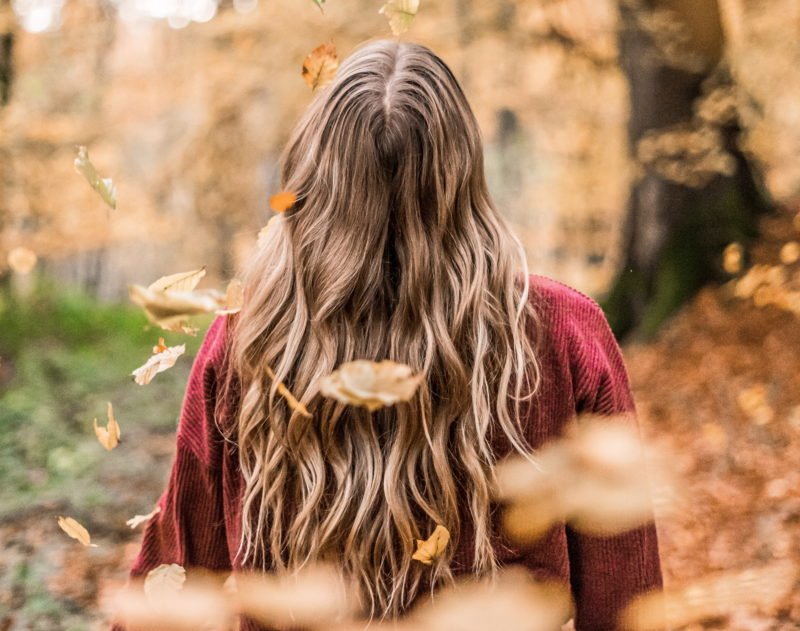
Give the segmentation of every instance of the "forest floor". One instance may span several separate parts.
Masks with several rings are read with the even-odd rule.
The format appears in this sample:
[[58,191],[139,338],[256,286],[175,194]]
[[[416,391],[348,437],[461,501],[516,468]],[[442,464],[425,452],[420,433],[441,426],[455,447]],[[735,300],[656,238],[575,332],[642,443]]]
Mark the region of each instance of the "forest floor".
[[[729,287],[708,287],[671,320],[651,343],[627,345],[625,351],[644,435],[654,443],[668,447],[677,455],[672,462],[685,481],[685,494],[678,509],[659,516],[658,524],[666,583],[672,586],[713,572],[763,566],[774,559],[800,557],[800,321],[790,313],[733,297]],[[97,600],[105,588],[123,581],[142,534],[124,525],[127,518],[150,510],[166,482],[174,444],[173,432],[190,360],[186,356],[173,371],[158,376],[145,395],[123,383],[113,372],[92,386],[93,414],[102,417],[105,397],[117,397],[124,441],[109,459],[88,433],[69,448],[79,454],[76,462],[57,446],[47,448],[48,459],[36,465],[20,460],[8,464],[10,445],[25,428],[9,429],[4,418],[0,444],[0,469],[25,468],[26,492],[0,496],[0,630],[73,631],[104,628]],[[787,631],[800,626],[800,589],[767,611],[732,610],[730,617],[688,627],[691,631],[722,629],[733,631]],[[766,218],[762,237],[752,253],[754,263],[776,263],[781,244],[796,233],[789,217]],[[87,525],[99,547],[85,549],[65,537],[56,524],[56,515],[69,513]],[[53,375],[44,370],[40,380],[28,388],[51,389]],[[0,409],[8,410],[9,396],[23,397],[12,390],[3,393],[0,373]],[[146,340],[139,335],[137,352],[147,354]],[[48,440],[53,437],[25,434],[27,441]],[[118,364],[121,349],[106,349]],[[40,496],[31,494],[44,484],[49,490]],[[72,423],[84,412],[71,409]],[[64,433],[78,431],[70,425]],[[76,400],[87,393],[73,393]]]

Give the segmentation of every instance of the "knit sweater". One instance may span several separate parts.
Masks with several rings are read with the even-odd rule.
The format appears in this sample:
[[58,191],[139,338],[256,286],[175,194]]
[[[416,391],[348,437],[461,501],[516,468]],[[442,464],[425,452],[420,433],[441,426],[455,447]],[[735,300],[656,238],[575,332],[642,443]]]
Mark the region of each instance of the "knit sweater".
[[[235,447],[222,439],[214,414],[227,356],[226,317],[214,320],[194,361],[183,403],[177,433],[177,450],[167,487],[158,503],[162,510],[147,522],[140,551],[131,569],[131,577],[143,576],[160,564],[177,563],[187,568],[200,567],[220,573],[238,569],[234,560],[239,545],[243,483]],[[535,334],[542,374],[541,388],[534,403],[527,409],[524,427],[529,444],[536,449],[559,437],[581,412],[608,415],[636,411],[620,349],[597,303],[575,290],[542,276],[530,276],[530,296],[538,316]],[[538,577],[562,582],[571,588],[575,604],[576,631],[610,631],[617,628],[617,615],[634,595],[662,586],[655,526],[651,523],[620,535],[605,537],[585,535],[561,523],[532,545],[514,545],[503,536],[496,522],[492,544],[501,565],[522,565]],[[456,575],[468,573],[472,563],[473,535],[467,523],[457,543],[451,567]],[[222,401],[223,415],[235,415],[236,401]],[[499,455],[510,451],[499,435],[494,449]],[[245,619],[241,631],[256,631],[262,628]]]

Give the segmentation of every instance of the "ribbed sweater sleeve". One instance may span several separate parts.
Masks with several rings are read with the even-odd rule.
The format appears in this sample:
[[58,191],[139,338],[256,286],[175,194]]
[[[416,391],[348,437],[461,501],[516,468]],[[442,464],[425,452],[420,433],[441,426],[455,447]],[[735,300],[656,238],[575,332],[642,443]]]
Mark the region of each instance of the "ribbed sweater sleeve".
[[[576,604],[575,631],[609,631],[619,628],[618,617],[624,607],[637,594],[662,587],[662,581],[655,525],[651,522],[644,526],[616,536],[604,537],[586,535],[567,527],[571,585]],[[637,423],[635,405],[621,351],[601,309],[594,301],[584,297],[574,308],[571,318],[574,329],[571,333],[573,347],[570,351],[577,413],[619,417],[621,422]]]
[[[158,501],[160,511],[146,523],[140,550],[129,573],[131,578],[142,577],[161,564],[178,564],[187,569],[198,567],[217,572],[228,571],[231,567],[226,539],[221,482],[221,461],[222,439],[217,430],[214,420],[218,379],[216,366],[223,344],[225,325],[224,318],[217,318],[210,327],[193,364],[182,405],[177,432],[177,449],[166,488]],[[123,626],[115,625],[112,631],[123,631]]]

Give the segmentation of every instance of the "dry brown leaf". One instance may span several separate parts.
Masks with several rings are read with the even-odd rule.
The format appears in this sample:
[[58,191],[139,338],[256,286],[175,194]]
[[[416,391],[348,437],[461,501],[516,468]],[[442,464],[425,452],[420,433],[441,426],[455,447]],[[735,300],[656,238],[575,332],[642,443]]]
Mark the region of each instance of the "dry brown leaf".
[[161,512],[161,508],[158,504],[151,512],[145,515],[136,515],[130,519],[126,520],[126,524],[132,529],[136,528],[143,523],[148,521],[157,514]]
[[69,536],[78,541],[83,545],[89,547],[97,547],[97,545],[91,543],[91,537],[87,529],[81,525],[78,521],[70,517],[58,516],[58,526]]
[[302,68],[302,77],[306,82],[314,91],[332,82],[335,76],[339,63],[338,57],[335,46],[331,43],[327,43],[316,47],[306,56]]
[[148,596],[171,594],[175,594],[182,589],[186,579],[186,571],[180,564],[162,564],[149,572],[144,581],[144,593]]
[[300,571],[295,575],[238,574],[235,583],[234,601],[239,612],[267,626],[300,628],[315,627],[322,624],[338,623],[349,618],[357,608],[357,599],[351,586],[346,583],[331,566],[314,566]]
[[282,191],[271,196],[269,200],[270,209],[278,213],[283,213],[296,203],[296,193],[289,191]]
[[446,548],[450,540],[450,533],[443,525],[437,525],[430,537],[424,541],[417,539],[417,550],[412,556],[413,559],[427,565],[432,565],[433,561],[439,558]]
[[409,401],[414,395],[423,379],[423,375],[415,375],[409,366],[388,360],[377,362],[365,360],[358,360],[343,364],[335,371],[320,381],[320,391],[322,395],[349,405],[364,407],[372,411],[404,401]]
[[154,355],[162,352],[166,350],[168,348],[163,337],[159,337],[158,343],[156,346],[154,346],[152,351]]
[[237,279],[232,279],[229,283],[223,301],[223,307],[215,311],[215,315],[229,315],[237,313],[241,310],[243,302],[243,284]]
[[420,0],[389,0],[378,12],[384,14],[388,20],[392,32],[396,37],[407,31],[410,27],[419,10]]
[[145,385],[150,383],[156,374],[160,373],[172,367],[180,356],[184,353],[186,349],[185,345],[177,345],[179,346],[169,347],[165,350],[151,356],[144,365],[136,369],[131,373],[134,378],[135,383],[139,385]]
[[159,278],[148,286],[149,290],[157,292],[162,291],[189,292],[193,291],[197,286],[202,278],[206,275],[206,269],[204,265],[203,267],[192,271],[176,273]]
[[109,602],[111,616],[131,631],[217,631],[230,628],[233,616],[229,602],[225,595],[213,584],[189,585],[178,591],[167,590],[163,592],[153,590],[146,594],[139,585],[130,585],[120,591]]
[[[276,389],[278,393],[284,398],[291,409],[297,412],[302,416],[308,418],[313,417],[304,404],[297,399],[286,386],[282,381],[278,381]],[[270,380],[274,381],[276,380],[276,376],[272,369],[266,366],[265,371]]]
[[82,174],[90,185],[101,197],[106,204],[114,210],[116,207],[116,188],[110,178],[101,178],[88,157],[88,149],[84,146],[79,146],[77,156],[74,161],[74,166],[77,171]]
[[8,265],[16,273],[25,275],[30,273],[36,265],[38,259],[36,253],[25,247],[21,246],[17,246],[10,251],[7,258]]
[[767,608],[780,601],[793,587],[798,575],[798,568],[794,563],[781,561],[763,567],[743,571],[722,573],[705,577],[681,587],[645,594],[638,597],[626,608],[622,615],[623,627],[632,631],[659,631],[665,628],[682,627],[691,623],[726,616],[735,608]]
[[108,419],[106,427],[102,427],[98,426],[96,417],[93,421],[94,430],[97,438],[100,443],[106,450],[110,451],[114,449],[119,443],[121,431],[119,425],[114,416],[112,404],[108,401],[107,408],[107,417]]

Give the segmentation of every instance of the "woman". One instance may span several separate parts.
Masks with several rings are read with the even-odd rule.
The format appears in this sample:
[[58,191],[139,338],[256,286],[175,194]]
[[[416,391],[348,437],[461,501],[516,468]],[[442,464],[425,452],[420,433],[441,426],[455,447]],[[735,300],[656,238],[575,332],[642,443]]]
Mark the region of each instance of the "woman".
[[[363,46],[342,65],[333,83],[320,91],[293,133],[283,158],[282,187],[297,194],[296,203],[270,227],[244,275],[245,301],[240,315],[214,321],[193,367],[178,431],[176,459],[160,511],[149,523],[132,574],[138,576],[165,562],[222,571],[251,567],[289,571],[308,561],[332,560],[358,583],[374,616],[399,616],[427,586],[445,584],[460,575],[490,576],[503,565],[522,564],[538,576],[562,581],[573,589],[577,631],[615,629],[617,615],[632,596],[661,585],[654,525],[609,538],[590,537],[561,524],[532,546],[514,547],[499,532],[490,492],[495,463],[512,452],[534,450],[562,433],[578,413],[615,414],[633,410],[633,401],[619,349],[599,307],[587,297],[554,281],[526,275],[523,251],[489,198],[484,177],[482,146],[476,120],[453,74],[437,55],[417,44],[380,41]],[[425,378],[414,399],[373,413],[319,396],[319,380],[347,360],[388,358],[409,365]],[[447,525],[452,543],[430,567],[412,560],[415,539],[425,539],[437,523]],[[282,381],[310,412],[310,419],[275,391]]]

